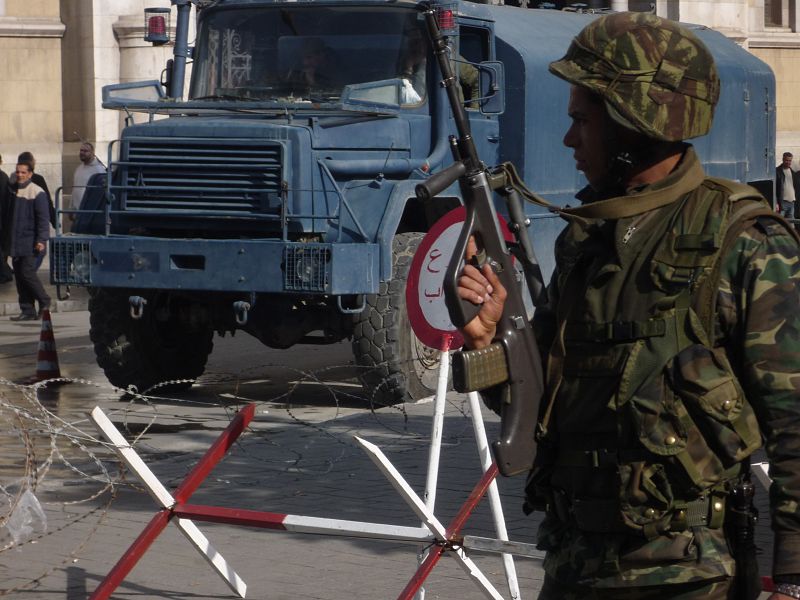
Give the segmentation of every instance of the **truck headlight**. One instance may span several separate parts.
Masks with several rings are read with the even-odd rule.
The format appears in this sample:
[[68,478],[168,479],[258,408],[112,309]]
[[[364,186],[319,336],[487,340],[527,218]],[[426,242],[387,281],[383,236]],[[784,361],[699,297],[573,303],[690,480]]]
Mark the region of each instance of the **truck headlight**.
[[284,253],[285,280],[283,286],[288,290],[325,292],[327,288],[328,280],[328,267],[330,260],[330,247],[320,244],[311,244],[307,245],[295,245],[286,247]]
[[70,276],[78,281],[89,281],[90,273],[91,258],[88,249],[76,253],[73,258],[70,270]]

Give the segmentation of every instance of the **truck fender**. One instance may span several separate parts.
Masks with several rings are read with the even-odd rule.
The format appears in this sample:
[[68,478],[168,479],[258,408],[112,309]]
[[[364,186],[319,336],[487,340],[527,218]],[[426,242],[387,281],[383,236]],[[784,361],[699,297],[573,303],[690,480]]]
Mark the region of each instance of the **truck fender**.
[[[399,228],[408,201],[416,198],[414,189],[420,180],[405,180],[397,183],[388,199],[377,233],[377,241],[381,249],[379,269],[379,275],[381,282],[392,278],[392,250],[394,237]],[[458,196],[457,192],[453,196]]]

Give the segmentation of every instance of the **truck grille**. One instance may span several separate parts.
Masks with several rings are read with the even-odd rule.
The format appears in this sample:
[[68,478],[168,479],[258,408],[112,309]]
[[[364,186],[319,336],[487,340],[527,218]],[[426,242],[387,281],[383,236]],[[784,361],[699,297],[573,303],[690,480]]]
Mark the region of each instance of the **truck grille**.
[[252,140],[185,139],[158,139],[136,138],[127,140],[123,148],[123,177],[122,196],[125,208],[129,210],[140,209],[197,213],[244,214],[260,213],[280,214],[282,181],[282,148],[281,144]]

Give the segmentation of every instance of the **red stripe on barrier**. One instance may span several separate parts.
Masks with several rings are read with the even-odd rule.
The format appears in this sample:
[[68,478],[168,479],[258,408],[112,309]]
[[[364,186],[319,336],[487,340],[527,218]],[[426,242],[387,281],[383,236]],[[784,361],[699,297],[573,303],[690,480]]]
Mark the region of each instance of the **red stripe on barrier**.
[[497,465],[493,462],[476,485],[470,495],[464,503],[454,519],[451,522],[447,529],[447,536],[448,540],[452,540],[453,536],[459,532],[466,522],[470,515],[485,494],[492,482],[496,477],[498,473]]
[[771,576],[761,576],[762,587],[762,591],[767,592],[774,592],[774,583]]
[[426,579],[445,552],[445,546],[437,546],[430,549],[428,554],[418,568],[414,575],[398,597],[398,600],[409,600],[414,598]]
[[275,530],[287,530],[284,521],[288,515],[283,514],[231,508],[201,505],[178,504],[173,509],[173,513],[179,517],[206,522],[222,523]]
[[250,403],[236,415],[229,425],[211,446],[198,463],[187,476],[176,490],[174,496],[178,503],[186,502],[220,460],[221,460],[236,440],[252,420],[254,416],[255,404]]
[[91,595],[89,600],[107,600],[114,591],[130,572],[152,543],[165,528],[173,516],[171,512],[165,509],[155,515],[141,533]]
[[[452,542],[463,526],[498,474],[498,469],[496,463],[492,463],[472,491],[446,530],[446,541]],[[400,595],[397,600],[409,600],[414,597],[447,548],[444,544],[432,548]]]
[[[174,496],[179,504],[190,496],[238,438],[254,417],[255,404],[249,404],[238,413],[176,490]],[[152,543],[176,514],[173,510],[164,509],[158,512],[120,559],[90,597],[90,600],[107,600],[113,592],[125,578]]]

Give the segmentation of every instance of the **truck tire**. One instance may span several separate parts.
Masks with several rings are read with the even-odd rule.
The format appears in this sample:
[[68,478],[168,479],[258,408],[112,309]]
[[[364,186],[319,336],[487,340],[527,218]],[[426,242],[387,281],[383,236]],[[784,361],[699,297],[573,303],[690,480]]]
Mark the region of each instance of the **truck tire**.
[[[176,319],[157,320],[159,302],[163,305],[171,299],[168,292],[149,297],[141,319],[132,319],[128,299],[131,294],[124,290],[90,289],[89,307],[90,315],[90,336],[98,364],[103,370],[110,383],[125,390],[132,386],[141,394],[156,385],[170,380],[193,380],[202,375],[209,355],[213,347],[213,330],[207,327],[188,328]],[[160,391],[177,391],[190,388],[193,382],[184,381],[156,388]]]
[[378,294],[366,296],[365,309],[358,315],[354,328],[353,349],[356,364],[361,367],[360,378],[370,392],[372,401],[381,404],[392,404],[424,398],[435,393],[438,380],[439,362],[439,352],[424,345],[417,339],[411,328],[406,307],[406,283],[414,254],[425,234],[417,232],[396,234],[393,243],[392,280],[381,283]]

